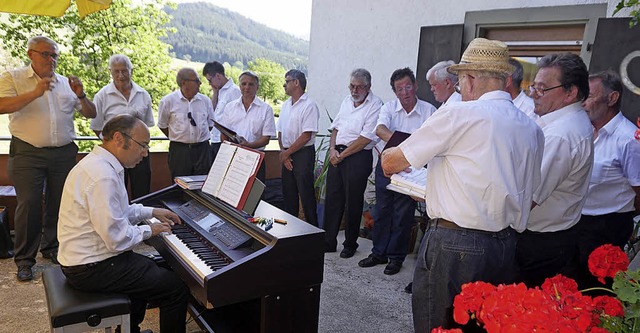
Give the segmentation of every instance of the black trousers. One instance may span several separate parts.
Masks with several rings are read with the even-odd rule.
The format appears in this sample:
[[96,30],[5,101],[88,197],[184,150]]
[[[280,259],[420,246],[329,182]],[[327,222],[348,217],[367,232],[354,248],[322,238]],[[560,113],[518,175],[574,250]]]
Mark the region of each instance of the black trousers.
[[299,202],[301,202],[306,221],[314,226],[318,226],[317,219],[317,203],[315,195],[314,182],[315,154],[315,146],[311,145],[302,148],[293,154],[291,156],[293,167],[291,172],[282,165],[282,186],[285,210],[291,215],[298,216],[299,210]]
[[541,286],[545,279],[559,274],[576,279],[577,269],[574,263],[575,257],[577,253],[577,231],[575,226],[566,230],[554,232],[535,232],[527,230],[518,235],[518,240],[516,250],[516,259],[519,271],[519,281],[524,282],[528,287]]
[[132,332],[140,332],[139,324],[143,321],[146,309],[147,303],[157,304],[160,309],[160,332],[181,333],[187,331],[185,323],[189,291],[185,284],[174,272],[158,266],[153,260],[131,251],[129,251],[95,264],[66,267],[62,265],[62,270],[71,286],[77,289],[89,292],[107,292],[126,294],[131,298],[131,320]]
[[151,171],[150,156],[145,156],[138,165],[132,168],[125,168],[124,182],[125,184],[129,183],[129,185],[131,196],[131,200],[141,197],[150,193],[151,185]]
[[[74,142],[61,147],[43,148],[37,148],[15,137],[12,137],[7,168],[7,172],[15,187],[17,203],[15,214],[15,255],[14,259],[17,266],[25,265],[33,267],[39,247],[42,253],[57,253],[58,248],[57,233],[58,216],[63,186],[69,172],[75,165],[78,148]],[[44,216],[43,213],[43,190],[44,192]]]
[[369,175],[371,174],[373,157],[371,150],[362,150],[350,156],[349,156],[336,166],[330,165],[327,172],[325,209],[324,214],[325,246],[327,250],[334,250],[337,246],[337,236],[342,218],[345,212],[347,223],[345,231],[345,240],[343,244],[345,248],[356,249],[358,246],[357,242],[363,209],[364,193]]
[[597,216],[582,215],[580,220],[576,226],[578,237],[578,254],[576,258],[578,270],[577,282],[580,289],[584,289],[599,286],[603,286],[590,272],[588,268],[588,259],[590,254],[598,247],[605,244],[611,244],[620,247],[622,250],[628,242],[633,232],[633,217],[635,212],[631,211],[622,213],[613,213]]
[[189,144],[171,141],[169,146],[168,159],[169,168],[171,173],[172,179],[179,176],[202,175],[208,174],[212,165],[211,152],[209,141],[204,141],[199,143]]
[[211,156],[212,164],[215,160],[219,150],[222,143],[220,142],[213,142],[210,144],[211,148]]

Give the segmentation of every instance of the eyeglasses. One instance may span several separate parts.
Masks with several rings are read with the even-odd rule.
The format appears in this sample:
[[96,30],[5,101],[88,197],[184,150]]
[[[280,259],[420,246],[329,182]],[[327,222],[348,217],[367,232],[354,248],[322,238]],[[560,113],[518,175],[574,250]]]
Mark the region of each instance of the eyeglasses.
[[189,111],[187,114],[187,116],[189,120],[191,125],[193,126],[197,126],[197,125],[193,117],[192,118],[192,113]]
[[546,92],[563,86],[565,85],[561,84],[556,86],[548,88],[544,88],[535,87],[534,85],[530,85],[529,87],[529,91],[531,95],[536,94],[536,96],[541,97],[543,97],[545,93]]
[[395,92],[396,91],[398,93],[409,92],[413,90],[414,89],[414,85],[408,85],[400,88],[396,88]]
[[144,149],[148,151],[149,149],[150,151],[150,146],[148,144],[144,144],[134,139],[129,135],[123,132],[120,132],[121,134],[134,142]]
[[366,85],[357,85],[349,84],[348,89],[349,87],[350,91],[367,91],[365,90],[369,87]]
[[55,60],[57,60],[59,56],[60,55],[56,53],[44,52],[39,51],[31,49],[31,51],[38,53],[41,56],[45,59],[47,59],[50,57]]
[[461,75],[456,83],[455,82],[454,88],[455,92],[459,93],[459,94],[461,93],[461,89],[460,84],[461,80],[465,78],[466,77],[468,77],[472,79],[476,79],[474,78],[476,77],[468,74],[463,74],[465,75]]

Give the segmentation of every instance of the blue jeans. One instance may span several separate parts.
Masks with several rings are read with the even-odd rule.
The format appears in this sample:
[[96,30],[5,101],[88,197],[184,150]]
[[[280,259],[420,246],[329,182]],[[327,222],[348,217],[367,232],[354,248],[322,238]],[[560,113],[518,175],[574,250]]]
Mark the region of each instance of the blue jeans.
[[462,285],[469,282],[483,281],[495,284],[504,283],[512,283],[515,279],[515,261],[516,233],[511,227],[498,232],[488,232],[470,229],[450,229],[438,225],[438,219],[434,219],[430,223],[422,240],[415,268],[413,282],[412,307],[415,333],[428,333],[434,328],[441,326],[445,328],[455,327],[453,319],[453,299],[461,290]]
[[410,197],[393,191],[387,190],[386,187],[390,182],[390,178],[385,177],[379,160],[376,167],[375,181],[376,197],[376,214],[374,219],[373,236],[372,238],[373,244],[372,252],[377,258],[382,259],[388,258],[393,261],[403,262],[408,251],[411,228],[414,218],[417,202]]

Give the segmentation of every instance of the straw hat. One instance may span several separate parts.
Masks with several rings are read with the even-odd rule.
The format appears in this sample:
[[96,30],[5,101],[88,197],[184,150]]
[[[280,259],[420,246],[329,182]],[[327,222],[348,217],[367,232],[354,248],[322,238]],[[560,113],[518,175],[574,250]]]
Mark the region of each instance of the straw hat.
[[514,66],[508,63],[509,57],[508,46],[504,43],[497,40],[490,40],[483,38],[476,38],[472,40],[463,54],[459,64],[452,65],[447,69],[451,73],[456,74],[460,71],[483,71],[494,72],[509,75],[515,70]]

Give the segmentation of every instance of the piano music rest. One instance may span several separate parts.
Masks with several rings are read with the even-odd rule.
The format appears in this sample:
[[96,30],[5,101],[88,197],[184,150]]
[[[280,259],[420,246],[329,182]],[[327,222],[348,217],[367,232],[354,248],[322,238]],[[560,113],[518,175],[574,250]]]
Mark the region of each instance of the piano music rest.
[[93,330],[97,328],[104,328],[105,332],[112,332],[111,328],[120,325],[122,333],[130,333],[130,301],[126,295],[118,294],[112,294],[92,293],[76,290],[69,285],[60,267],[56,265],[43,271],[43,280],[50,319],[51,333],[82,332]]

